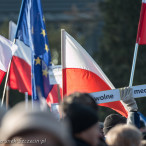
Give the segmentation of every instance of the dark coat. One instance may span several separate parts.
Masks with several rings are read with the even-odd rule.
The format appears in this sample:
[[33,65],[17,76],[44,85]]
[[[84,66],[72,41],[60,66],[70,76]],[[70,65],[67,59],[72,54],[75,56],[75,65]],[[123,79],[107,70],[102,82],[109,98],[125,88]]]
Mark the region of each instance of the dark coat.
[[83,140],[76,138],[74,138],[75,144],[77,146],[92,146],[90,145]]

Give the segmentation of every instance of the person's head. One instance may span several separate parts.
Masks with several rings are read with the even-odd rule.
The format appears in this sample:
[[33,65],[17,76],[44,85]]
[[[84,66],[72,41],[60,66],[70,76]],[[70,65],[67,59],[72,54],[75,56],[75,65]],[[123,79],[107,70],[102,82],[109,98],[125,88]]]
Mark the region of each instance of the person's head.
[[103,131],[104,135],[106,135],[110,129],[117,125],[118,124],[126,124],[127,119],[124,117],[118,114],[111,114],[109,115],[105,118],[104,123]]
[[146,140],[142,140],[141,142],[141,146],[146,146]]
[[106,141],[108,145],[113,146],[120,146],[118,145],[123,146],[140,146],[141,138],[141,132],[135,127],[131,125],[126,125],[126,124],[124,125],[118,125],[114,127],[107,133],[106,137]]
[[103,130],[103,122],[99,122],[99,129],[102,137],[104,137]]
[[63,101],[60,106],[61,112],[63,117],[65,116],[67,111],[68,111],[68,106],[73,103],[77,103],[82,104],[89,106],[95,110],[97,111],[98,110],[98,106],[96,102],[93,98],[92,96],[87,93],[82,93],[76,92],[69,95],[70,96],[65,96],[65,97]]
[[141,132],[146,132],[146,127],[144,121],[140,120],[140,127],[139,128]]
[[97,113],[95,110],[90,107],[89,106],[77,103],[73,103],[68,106],[68,111],[67,109],[65,118],[67,118],[70,122],[72,129],[72,133],[74,137],[81,139],[85,141],[89,144],[93,146],[96,146],[98,144],[99,134],[98,118]]
[[17,105],[9,111],[7,113],[3,118],[0,133],[0,139],[4,141],[6,141],[10,140],[14,142],[14,145],[19,144],[23,146],[27,146],[36,145],[34,146],[41,145],[42,142],[44,144],[42,145],[53,146],[65,146],[72,145],[72,141],[69,135],[70,135],[69,131],[67,130],[68,128],[63,123],[59,123],[54,116],[49,111],[45,111],[45,112],[39,110],[36,105],[32,110],[31,103],[29,105],[27,110],[25,110],[25,106],[24,103],[20,103]]

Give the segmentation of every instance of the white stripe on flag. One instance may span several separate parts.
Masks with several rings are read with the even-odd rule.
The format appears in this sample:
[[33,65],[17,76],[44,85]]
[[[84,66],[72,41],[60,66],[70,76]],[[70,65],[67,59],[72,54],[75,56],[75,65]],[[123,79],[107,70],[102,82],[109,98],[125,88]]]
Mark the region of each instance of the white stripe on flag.
[[13,44],[13,43],[2,36],[0,36],[0,69],[6,72],[8,68],[9,63],[14,53],[17,49],[17,45]]

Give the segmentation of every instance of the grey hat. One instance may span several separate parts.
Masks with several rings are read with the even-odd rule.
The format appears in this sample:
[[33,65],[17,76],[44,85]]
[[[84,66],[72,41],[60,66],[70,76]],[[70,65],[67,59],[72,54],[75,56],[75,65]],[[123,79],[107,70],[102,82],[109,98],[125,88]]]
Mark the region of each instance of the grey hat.
[[0,139],[3,140],[7,140],[13,137],[14,136],[16,136],[24,131],[35,130],[40,130],[53,135],[61,141],[64,146],[73,145],[70,143],[72,143],[71,139],[69,135],[70,135],[65,124],[61,123],[60,122],[56,120],[55,116],[50,112],[49,111],[45,112],[38,110],[35,105],[35,109],[32,110],[31,105],[31,103],[30,102],[27,110],[25,110],[25,105],[24,103],[20,103],[17,105],[9,111],[7,113],[4,117],[2,121],[1,129],[0,134]]
[[104,135],[106,135],[110,129],[117,125],[118,124],[123,124],[121,123],[125,124],[127,120],[126,118],[118,114],[111,114],[109,115],[105,118],[103,131],[104,133]]

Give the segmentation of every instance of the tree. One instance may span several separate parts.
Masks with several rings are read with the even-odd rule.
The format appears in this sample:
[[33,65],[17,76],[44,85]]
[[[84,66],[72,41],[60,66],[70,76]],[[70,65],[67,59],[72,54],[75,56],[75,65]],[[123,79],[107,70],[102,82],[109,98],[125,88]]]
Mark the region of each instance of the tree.
[[[98,61],[99,59],[101,66],[102,64],[102,68],[116,88],[128,86],[129,84],[133,56],[136,39],[138,25],[140,13],[141,1],[139,0],[131,0],[133,1],[121,0],[116,1],[114,0],[106,0],[101,3],[100,4],[104,24],[102,37],[100,41],[100,48],[97,53],[98,53]],[[145,55],[146,51],[144,48],[146,46],[140,46],[139,49],[135,74],[133,85],[138,85],[143,84],[146,82],[146,78],[145,73],[146,73],[146,69],[144,64],[146,63],[146,59]],[[139,106],[139,110],[144,113],[146,114],[144,110],[144,105],[145,99],[138,99],[137,102]]]

